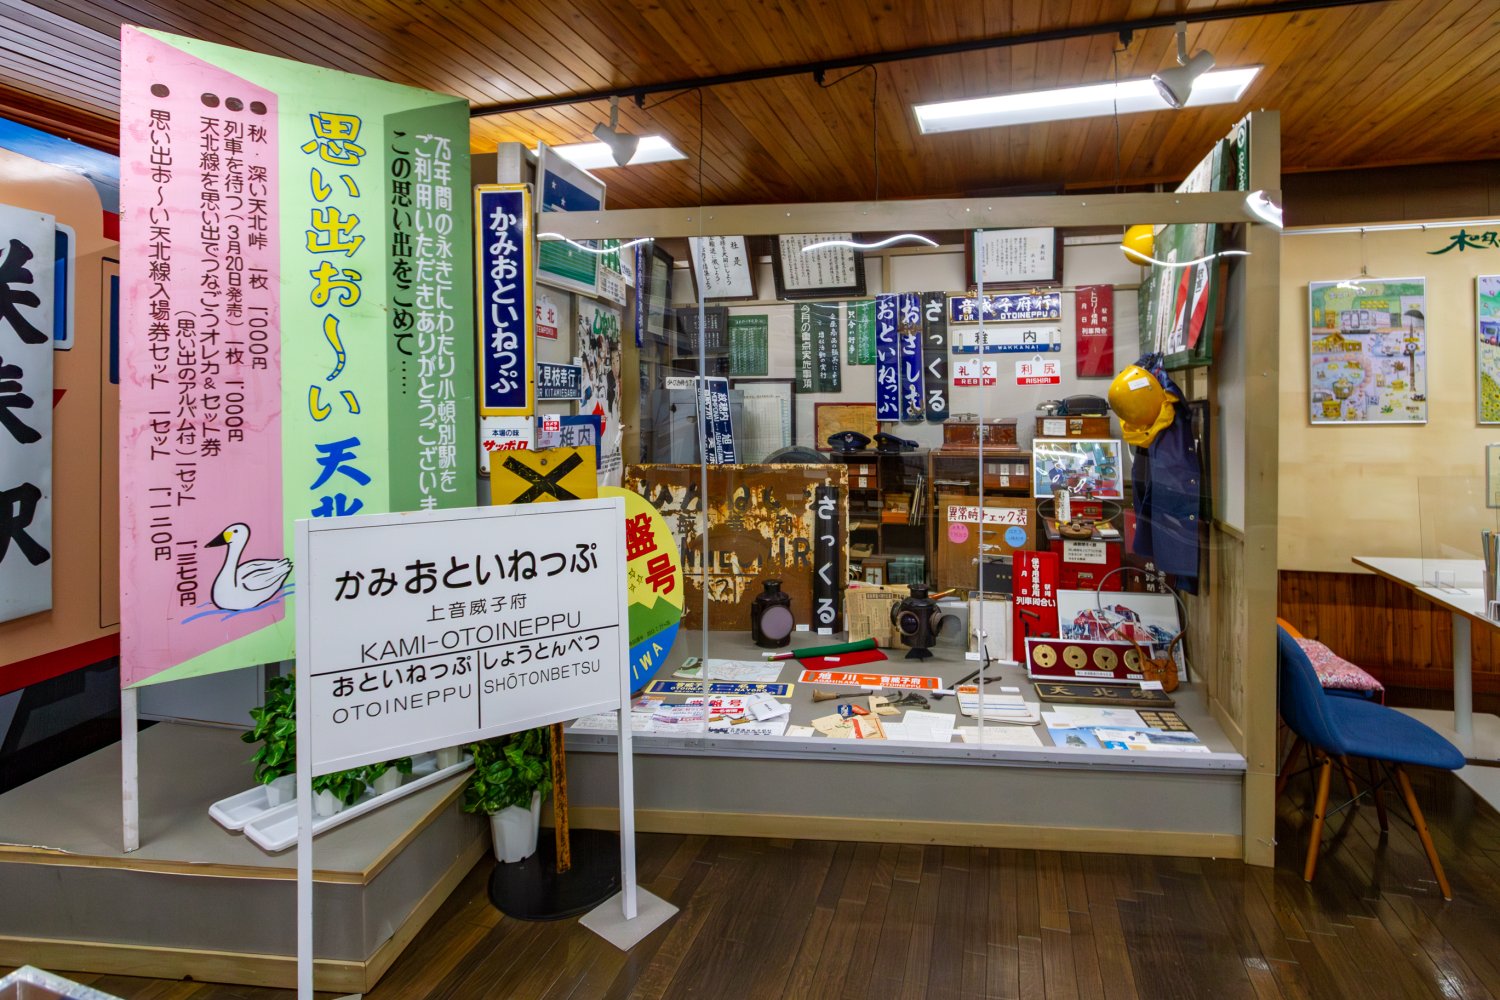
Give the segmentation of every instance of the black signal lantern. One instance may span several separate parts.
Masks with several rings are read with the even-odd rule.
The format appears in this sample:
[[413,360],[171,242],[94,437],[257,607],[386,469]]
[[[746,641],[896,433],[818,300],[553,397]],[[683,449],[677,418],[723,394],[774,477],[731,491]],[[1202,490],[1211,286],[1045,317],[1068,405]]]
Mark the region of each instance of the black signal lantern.
[[891,621],[897,630],[903,645],[910,647],[906,659],[924,659],[932,656],[931,649],[936,643],[943,616],[936,602],[929,595],[929,587],[924,584],[913,584],[910,588],[910,595],[891,608]]

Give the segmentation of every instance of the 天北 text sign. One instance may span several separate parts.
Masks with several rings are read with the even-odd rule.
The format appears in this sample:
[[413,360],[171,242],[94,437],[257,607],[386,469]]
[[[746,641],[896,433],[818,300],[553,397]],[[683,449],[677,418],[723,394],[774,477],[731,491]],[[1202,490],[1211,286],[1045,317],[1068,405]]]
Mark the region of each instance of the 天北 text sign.
[[623,501],[612,498],[520,507],[482,508],[298,522],[298,562],[303,578],[298,609],[298,690],[308,696],[307,737],[315,775],[492,737],[616,708],[622,703],[621,673],[628,661]]

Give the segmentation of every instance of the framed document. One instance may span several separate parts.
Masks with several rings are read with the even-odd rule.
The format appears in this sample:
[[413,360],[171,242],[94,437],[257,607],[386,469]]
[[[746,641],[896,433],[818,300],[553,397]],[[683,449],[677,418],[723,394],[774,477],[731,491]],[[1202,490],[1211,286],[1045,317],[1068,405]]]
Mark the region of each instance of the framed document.
[[691,271],[698,298],[703,301],[752,300],[756,298],[755,261],[749,251],[748,239],[743,236],[689,237]]
[[1062,257],[1059,237],[1055,228],[1039,227],[1019,229],[969,231],[966,242],[967,272],[970,282],[982,284],[986,288],[1003,285],[1023,285],[1034,286],[1060,283],[1062,279]]
[[776,237],[772,244],[773,272],[778,299],[800,299],[842,297],[863,297],[866,293],[864,253],[851,247],[827,247],[809,251],[807,247],[834,240],[852,240],[853,233],[785,234]]

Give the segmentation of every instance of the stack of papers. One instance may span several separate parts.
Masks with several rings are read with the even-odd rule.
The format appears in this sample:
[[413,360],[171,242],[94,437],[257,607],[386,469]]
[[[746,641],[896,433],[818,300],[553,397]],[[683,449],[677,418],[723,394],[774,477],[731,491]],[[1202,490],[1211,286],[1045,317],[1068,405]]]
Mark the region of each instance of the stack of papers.
[[[1027,725],[1036,725],[1042,720],[1037,704],[1025,701],[1017,687],[987,686],[984,698],[984,719],[990,721]],[[961,714],[972,717],[976,715],[979,705],[978,685],[963,685],[956,688]]]
[[964,742],[1017,747],[1043,747],[1040,738],[1032,728],[1020,726],[1006,726],[986,725],[983,730],[983,738],[981,742],[979,726],[960,727],[958,732]]
[[883,722],[886,739],[919,742],[950,742],[954,731],[955,717],[944,713],[936,713],[928,711],[907,711],[900,722]]
[[1133,752],[1209,753],[1209,749],[1196,734],[1189,732],[1168,732],[1144,726],[1138,712],[1126,709],[1085,706],[1058,706],[1042,716],[1055,746],[1065,748],[1111,750]]
[[780,662],[761,662],[720,659],[708,659],[707,664],[707,676],[714,680],[727,680],[745,683],[763,683],[777,681],[784,665]]

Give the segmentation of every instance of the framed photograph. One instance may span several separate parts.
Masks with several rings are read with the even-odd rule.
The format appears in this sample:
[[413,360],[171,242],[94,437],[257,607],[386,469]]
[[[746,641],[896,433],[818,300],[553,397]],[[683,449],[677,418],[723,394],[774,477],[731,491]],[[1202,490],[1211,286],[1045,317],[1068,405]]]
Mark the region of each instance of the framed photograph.
[[[1065,640],[1101,642],[1127,642],[1132,638],[1143,646],[1150,643],[1164,650],[1184,627],[1176,597],[1168,593],[1109,592],[1102,595],[1094,590],[1059,590],[1057,594],[1060,637]],[[1186,680],[1186,659],[1183,642],[1172,653],[1178,665],[1179,677]]]
[[1309,416],[1311,424],[1426,424],[1428,375],[1425,277],[1310,282],[1309,287]]
[[744,236],[689,237],[690,268],[697,298],[702,301],[753,300],[757,298],[756,283],[756,262],[750,251],[748,238]]
[[1476,278],[1476,319],[1477,423],[1482,424],[1500,424],[1500,275],[1483,275]]
[[841,297],[859,298],[866,295],[865,265],[863,253],[851,247],[827,247],[809,251],[805,249],[815,244],[838,240],[852,241],[853,233],[783,234],[772,240],[772,263],[777,298],[790,300]]
[[1036,438],[1032,443],[1034,492],[1035,497],[1051,497],[1057,489],[1066,488],[1072,493],[1084,492],[1098,498],[1119,499],[1123,497],[1123,466],[1120,441],[1116,439],[1050,439]]
[[831,435],[845,431],[855,431],[871,439],[879,432],[879,422],[876,416],[876,405],[872,403],[816,403],[814,411],[815,426],[814,437],[814,447],[821,450],[831,450],[827,440]]
[[[555,211],[595,211],[604,209],[606,185],[592,175],[557,156],[545,143],[538,143],[537,184],[538,235],[547,232],[545,213]],[[562,240],[540,240],[537,248],[536,281],[566,290],[597,296],[599,292],[601,256]]]
[[1000,286],[1035,286],[1058,284],[1062,281],[1061,239],[1056,229],[1049,227],[1019,229],[968,231],[966,235],[966,272],[970,284],[982,284],[985,290]]
[[795,407],[794,380],[790,378],[731,378],[730,389],[742,393],[741,422],[736,428],[735,437],[741,463],[762,463],[769,454],[795,444]]
[[670,314],[671,288],[674,260],[656,241],[641,247],[641,275],[638,280],[636,315],[636,342],[639,347],[644,343],[665,344],[668,339],[668,318]]

